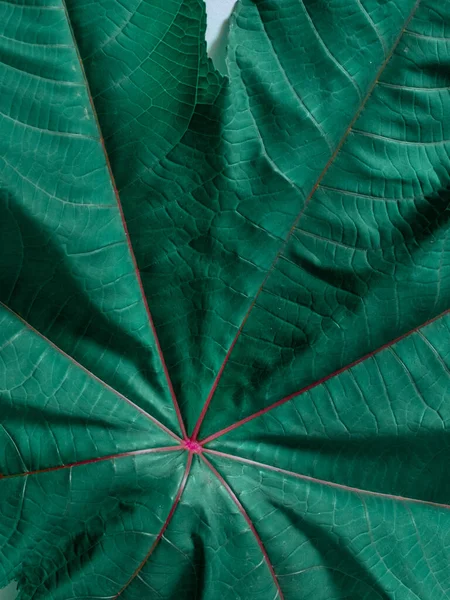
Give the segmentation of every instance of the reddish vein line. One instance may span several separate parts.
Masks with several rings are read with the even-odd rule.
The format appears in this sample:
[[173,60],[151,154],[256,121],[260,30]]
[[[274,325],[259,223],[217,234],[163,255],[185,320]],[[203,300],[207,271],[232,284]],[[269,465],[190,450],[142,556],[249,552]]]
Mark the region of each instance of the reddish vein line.
[[295,398],[309,391],[333,378],[354,367],[360,363],[372,357],[432,323],[450,313],[450,309],[447,310],[422,324],[383,345],[351,363],[341,368],[313,383],[287,396],[263,409],[262,409],[235,423],[207,437],[199,442],[202,446],[245,424],[250,421],[261,416]]
[[163,536],[174,514],[186,486],[192,464],[193,454],[189,452],[184,474],[179,487],[177,494],[165,521],[162,526],[156,538],[144,558],[126,583],[112,599],[115,600],[119,597],[141,571],[152,554]]
[[89,376],[118,397],[134,408],[139,412],[145,416],[166,433],[179,442],[181,442],[181,438],[174,433],[154,417],[119,392],[101,379],[65,352],[35,328],[23,318],[0,300],[0,305],[16,318],[32,332],[42,339],[56,351],[63,356],[74,365],[84,371]]
[[143,302],[160,360],[167,383],[182,435],[185,440],[187,436],[181,413],[165,360],[145,293],[140,272],[132,245],[120,197],[112,170],[96,109],[93,99],[90,87],[83,64],[65,0],[62,0],[64,10],[84,80],[89,100],[97,128],[99,137],[113,189],[119,211],[124,232],[130,255]]
[[269,277],[273,271],[288,242],[321,182],[330,168],[345,142],[353,127],[363,110],[374,89],[378,83],[383,72],[393,55],[407,27],[419,6],[421,0],[417,0],[410,14],[404,23],[402,28],[391,49],[377,73],[373,82],[350,123],[329,160],[320,174],[310,193],[306,198],[303,206],[300,212],[294,221],[286,237],[276,255],[253,299],[238,329],[216,377],[210,392],[205,402],[200,415],[193,431],[192,438],[197,439],[198,434],[222,375],[226,365],[248,319],[253,308]]
[[132,451],[107,455],[102,457],[93,458],[52,467],[8,475],[4,475],[0,474],[0,479],[8,479],[48,473],[72,468],[87,465],[93,464],[105,461],[118,459],[154,453],[170,452],[183,450],[182,446],[170,446],[166,447],[162,447]]
[[426,505],[433,507],[442,508],[450,510],[450,505],[440,503],[385,493],[372,491],[345,485],[301,474],[270,465],[249,459],[219,451],[204,449],[207,453],[235,461],[247,464],[257,468],[261,468],[306,481],[331,487],[358,494],[363,494],[387,499],[391,500],[417,504]]
[[[232,351],[238,339],[239,335],[236,335],[228,351],[217,375],[214,381],[210,391],[206,400],[204,404],[200,415],[197,421],[191,436],[192,441],[196,441],[202,424],[210,405],[212,399],[214,395],[219,382],[222,376],[224,370]],[[245,318],[240,328],[242,329],[246,319]]]
[[226,490],[237,507],[239,511],[247,523],[255,538],[270,572],[278,592],[279,600],[284,600],[284,596],[283,594],[272,564],[264,545],[251,519],[243,506],[237,496],[223,477],[203,454],[199,454],[202,460],[217,478],[221,484]]

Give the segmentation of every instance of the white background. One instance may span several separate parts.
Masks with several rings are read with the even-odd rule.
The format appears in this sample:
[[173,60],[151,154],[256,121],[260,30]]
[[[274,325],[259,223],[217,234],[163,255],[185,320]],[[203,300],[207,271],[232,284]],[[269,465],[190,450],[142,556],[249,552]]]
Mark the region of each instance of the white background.
[[[227,21],[236,0],[205,0],[207,10],[208,20],[206,37],[210,54],[218,68],[223,72],[225,72],[224,62],[227,30]],[[0,600],[14,600],[17,596],[15,584],[12,584],[0,592]]]

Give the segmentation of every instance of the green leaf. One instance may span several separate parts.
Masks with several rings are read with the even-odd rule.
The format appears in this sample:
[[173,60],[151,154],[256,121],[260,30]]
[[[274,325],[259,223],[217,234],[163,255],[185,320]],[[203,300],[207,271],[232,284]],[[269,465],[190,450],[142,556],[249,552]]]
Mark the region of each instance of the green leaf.
[[448,480],[450,404],[450,261],[448,257],[450,166],[450,4],[439,0],[239,0],[231,20],[226,78],[218,73],[206,54],[204,0],[1,0],[0,15],[0,586],[17,579],[22,600],[162,599],[167,600],[445,600],[450,591],[450,484]]

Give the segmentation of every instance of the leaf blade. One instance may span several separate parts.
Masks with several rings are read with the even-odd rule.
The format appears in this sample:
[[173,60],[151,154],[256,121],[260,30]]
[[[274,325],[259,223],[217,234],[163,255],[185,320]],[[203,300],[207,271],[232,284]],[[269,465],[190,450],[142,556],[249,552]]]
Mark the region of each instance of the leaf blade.
[[[357,136],[351,129],[322,180],[325,189],[316,188],[313,202],[307,205],[283,253],[251,308],[252,318],[245,321],[243,338],[238,330],[230,359],[215,392],[219,405],[229,407],[220,412],[221,423],[226,426],[275,401],[272,389],[284,390],[286,396],[295,390],[296,382],[302,381],[299,387],[318,380],[425,321],[446,309],[447,265],[445,259],[448,196],[446,168],[448,154],[445,148],[440,153],[426,147],[412,148],[400,142],[388,151],[383,142]],[[450,97],[435,96],[431,111],[418,100],[388,97],[393,105],[387,105],[385,89],[375,85],[356,123],[386,129],[397,127],[400,136],[417,136],[420,131],[427,132],[429,114],[442,114],[442,101],[446,106]],[[434,63],[432,49],[406,45],[401,36],[394,51],[383,70],[383,78],[408,77],[410,65],[417,59],[422,66],[421,77],[434,82],[441,66],[448,63],[448,47]],[[369,196],[376,196],[378,189],[387,197],[423,195],[403,209],[394,203],[375,205],[371,215]],[[420,4],[407,23],[415,27],[428,12],[428,5]],[[435,21],[443,26],[445,10],[435,14]],[[205,422],[204,437],[214,432]],[[438,126],[439,138],[441,142],[446,129]],[[412,289],[424,299],[417,302]]]

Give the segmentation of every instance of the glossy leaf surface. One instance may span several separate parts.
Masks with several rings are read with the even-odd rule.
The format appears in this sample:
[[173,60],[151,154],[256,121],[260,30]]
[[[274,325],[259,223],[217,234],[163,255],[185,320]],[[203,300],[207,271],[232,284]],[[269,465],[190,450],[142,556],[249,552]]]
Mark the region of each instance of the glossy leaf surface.
[[203,0],[8,0],[0,3],[0,489],[0,586],[17,579],[22,600],[116,599],[213,600],[444,600],[450,594],[450,485],[448,480],[450,401],[450,256],[448,251],[450,158],[450,4],[433,0],[239,0],[231,22],[226,78],[216,71],[206,55]]

